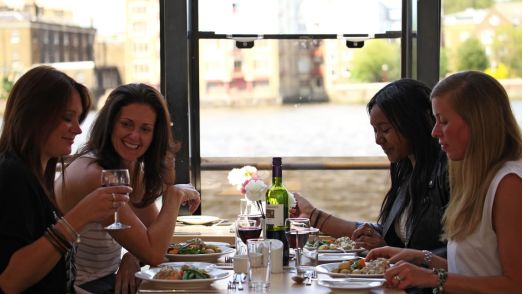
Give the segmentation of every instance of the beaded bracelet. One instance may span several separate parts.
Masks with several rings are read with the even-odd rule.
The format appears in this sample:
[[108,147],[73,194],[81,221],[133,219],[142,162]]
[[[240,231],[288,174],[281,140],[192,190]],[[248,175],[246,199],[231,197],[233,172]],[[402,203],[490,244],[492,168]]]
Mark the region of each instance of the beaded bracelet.
[[444,283],[446,282],[447,276],[447,272],[445,269],[439,268],[433,268],[433,273],[437,275],[438,279],[438,285],[434,288],[433,289],[433,294],[443,294],[444,292]]
[[57,221],[62,224],[63,224],[66,229],[75,239],[74,243],[79,243],[81,242],[80,235],[68,222],[64,217],[62,217]]
[[327,216],[323,221],[318,227],[320,230],[321,231],[323,226],[331,216],[331,214],[328,214]]
[[426,267],[424,268],[429,268],[430,266],[433,255],[434,254],[430,251],[426,250],[422,250],[422,251],[424,255],[423,262],[422,261],[421,266]]

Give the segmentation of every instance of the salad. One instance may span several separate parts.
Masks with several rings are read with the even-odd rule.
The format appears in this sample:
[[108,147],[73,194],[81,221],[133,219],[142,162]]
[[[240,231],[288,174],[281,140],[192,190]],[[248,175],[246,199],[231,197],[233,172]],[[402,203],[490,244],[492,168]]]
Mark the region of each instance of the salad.
[[339,264],[337,268],[335,268],[331,271],[332,273],[351,274],[383,274],[390,265],[388,260],[384,258],[378,258],[374,260],[366,262],[363,258],[356,259],[345,261]]
[[218,253],[223,252],[219,246],[206,244],[202,239],[198,238],[194,238],[185,242],[173,244],[168,248],[167,253],[170,254],[207,254]]
[[153,279],[166,280],[182,280],[203,279],[207,279],[211,277],[207,271],[203,269],[199,269],[188,265],[183,265],[179,268],[170,266],[163,266],[160,271],[159,271],[154,275]]
[[[353,241],[348,237],[341,237],[334,240],[321,240],[318,247],[318,250],[350,250],[359,249],[356,245],[354,241]],[[315,247],[316,244],[314,244],[311,242],[307,242],[306,246],[309,247]]]

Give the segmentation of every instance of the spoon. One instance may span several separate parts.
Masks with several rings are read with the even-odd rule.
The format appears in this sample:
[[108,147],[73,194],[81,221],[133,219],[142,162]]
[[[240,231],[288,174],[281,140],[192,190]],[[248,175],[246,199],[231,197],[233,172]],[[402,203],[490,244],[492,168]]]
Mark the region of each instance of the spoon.
[[302,284],[304,282],[306,278],[303,276],[292,276],[291,278],[294,282],[298,284]]

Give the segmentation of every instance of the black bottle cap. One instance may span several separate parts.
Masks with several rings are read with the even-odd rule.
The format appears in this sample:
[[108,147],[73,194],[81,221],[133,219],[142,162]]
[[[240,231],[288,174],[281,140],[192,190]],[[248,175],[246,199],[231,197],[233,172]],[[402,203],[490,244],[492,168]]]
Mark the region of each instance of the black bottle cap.
[[272,165],[282,165],[282,161],[281,157],[273,157],[272,161]]

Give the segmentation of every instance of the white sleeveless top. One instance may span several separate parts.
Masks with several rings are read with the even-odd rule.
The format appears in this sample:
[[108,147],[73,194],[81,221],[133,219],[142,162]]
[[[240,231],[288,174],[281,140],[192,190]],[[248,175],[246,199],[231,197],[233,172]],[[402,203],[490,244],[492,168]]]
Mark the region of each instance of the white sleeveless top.
[[491,182],[485,199],[482,218],[475,232],[468,236],[466,239],[458,241],[449,240],[447,246],[448,271],[452,273],[457,273],[470,276],[493,276],[502,274],[502,269],[498,252],[496,233],[493,229],[492,216],[492,210],[494,202],[496,190],[502,178],[509,174],[517,174],[521,179],[522,161],[507,161],[500,169],[493,178]]
[[89,223],[81,233],[81,241],[78,245],[75,262],[77,273],[75,284],[80,285],[100,278],[116,272],[119,266],[121,259],[122,246],[108,234],[101,224],[95,223]]

